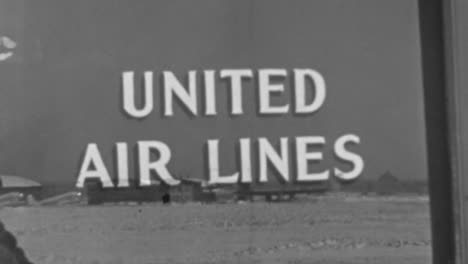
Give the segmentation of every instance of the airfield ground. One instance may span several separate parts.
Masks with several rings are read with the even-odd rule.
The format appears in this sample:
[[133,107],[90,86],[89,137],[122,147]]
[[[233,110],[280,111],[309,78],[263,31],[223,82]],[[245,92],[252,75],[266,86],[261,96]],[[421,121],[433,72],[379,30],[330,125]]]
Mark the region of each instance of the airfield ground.
[[293,202],[271,203],[262,202],[244,203],[209,204],[204,205],[193,203],[164,205],[160,204],[128,205],[82,206],[4,208],[0,210],[0,218],[16,236],[29,257],[37,264],[112,264],[141,264],[164,263],[172,264],[199,263],[214,263],[323,264],[334,263],[365,264],[425,264],[431,261],[428,198],[423,196],[381,197],[346,195],[327,195],[302,198]]

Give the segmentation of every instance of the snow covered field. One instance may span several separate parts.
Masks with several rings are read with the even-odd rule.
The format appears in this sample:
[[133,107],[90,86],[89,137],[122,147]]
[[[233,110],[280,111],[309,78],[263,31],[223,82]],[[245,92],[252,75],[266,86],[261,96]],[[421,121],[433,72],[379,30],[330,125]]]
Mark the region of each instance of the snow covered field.
[[87,206],[35,207],[2,208],[0,212],[0,218],[16,236],[29,257],[37,264],[100,264],[104,263],[133,264],[168,263],[282,263],[379,263],[426,264],[431,260],[428,198],[423,196],[405,197],[368,197],[337,195],[302,198],[294,202],[272,203],[261,202],[245,203],[205,204],[192,203],[165,205],[159,204]]

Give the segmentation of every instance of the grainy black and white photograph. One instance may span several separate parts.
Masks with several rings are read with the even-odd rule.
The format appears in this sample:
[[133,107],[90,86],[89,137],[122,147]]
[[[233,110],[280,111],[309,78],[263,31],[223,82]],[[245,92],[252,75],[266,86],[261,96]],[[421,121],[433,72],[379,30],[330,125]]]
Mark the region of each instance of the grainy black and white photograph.
[[[466,136],[462,113],[466,92],[462,91],[468,59],[461,47],[467,47],[468,30],[455,6],[443,6],[442,1],[392,0],[140,0],[0,0],[0,264],[223,264],[392,264],[463,263],[464,233],[462,190],[463,158],[462,134]],[[459,3],[459,12],[468,15],[468,5]],[[457,262],[440,260],[453,253]]]

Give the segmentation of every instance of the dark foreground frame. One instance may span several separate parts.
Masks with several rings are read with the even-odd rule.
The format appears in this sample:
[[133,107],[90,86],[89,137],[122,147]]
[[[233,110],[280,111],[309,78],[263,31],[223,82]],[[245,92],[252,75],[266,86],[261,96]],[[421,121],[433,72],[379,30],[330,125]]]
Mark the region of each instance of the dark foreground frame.
[[463,202],[466,191],[464,189],[463,161],[461,157],[462,140],[463,136],[460,118],[463,114],[460,103],[456,100],[462,88],[456,81],[457,68],[455,50],[457,42],[455,29],[454,0],[419,0],[419,14],[421,38],[425,111],[428,160],[433,254],[433,263],[448,264],[455,263],[459,264],[468,263],[466,242],[468,231],[464,228],[465,222],[465,212]]

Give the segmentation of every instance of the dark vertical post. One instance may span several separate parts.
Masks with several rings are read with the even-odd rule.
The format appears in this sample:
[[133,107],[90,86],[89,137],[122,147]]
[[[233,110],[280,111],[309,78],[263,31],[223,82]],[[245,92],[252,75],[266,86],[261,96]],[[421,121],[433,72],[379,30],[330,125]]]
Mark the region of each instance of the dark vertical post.
[[452,194],[452,174],[450,144],[448,89],[447,85],[448,77],[447,72],[446,41],[444,31],[448,25],[443,21],[450,22],[448,18],[444,16],[444,0],[419,0],[419,14],[422,57],[425,110],[429,179],[433,256],[433,263],[447,264],[455,263],[455,245]]

